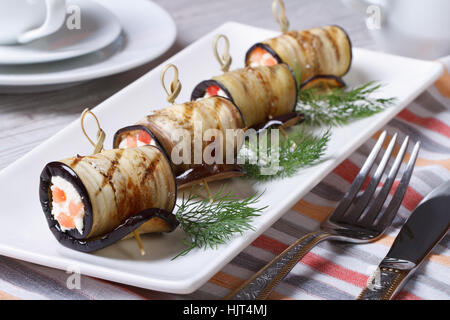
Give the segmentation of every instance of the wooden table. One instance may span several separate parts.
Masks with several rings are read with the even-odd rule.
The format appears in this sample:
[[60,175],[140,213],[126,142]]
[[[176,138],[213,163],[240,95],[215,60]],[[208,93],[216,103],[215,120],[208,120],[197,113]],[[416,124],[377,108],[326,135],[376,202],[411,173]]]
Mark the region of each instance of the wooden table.
[[[0,169],[4,168],[56,133],[79,116],[82,110],[87,107],[94,107],[147,72],[222,23],[232,20],[270,29],[278,29],[271,12],[271,0],[155,0],[171,14],[177,23],[178,35],[176,42],[168,52],[157,60],[140,67],[124,73],[88,82],[84,84],[62,90],[42,93],[10,95],[0,94]],[[301,29],[330,24],[337,24],[345,28],[350,35],[354,46],[370,48],[374,48],[374,44],[366,28],[364,17],[344,6],[340,0],[285,0],[288,15],[292,29]]]

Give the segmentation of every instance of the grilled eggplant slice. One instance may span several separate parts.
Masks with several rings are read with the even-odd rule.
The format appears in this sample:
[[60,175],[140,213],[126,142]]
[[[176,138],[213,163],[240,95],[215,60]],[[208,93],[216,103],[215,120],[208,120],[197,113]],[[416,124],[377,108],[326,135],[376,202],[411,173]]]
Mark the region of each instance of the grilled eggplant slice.
[[89,252],[101,249],[119,240],[136,229],[141,233],[156,232],[169,232],[175,229],[178,223],[172,212],[175,205],[177,189],[175,177],[169,162],[161,150],[152,146],[143,146],[138,148],[106,150],[98,154],[84,157],[80,156],[46,164],[40,178],[40,201],[50,229],[61,244],[78,251]]
[[[245,125],[242,115],[233,102],[226,98],[220,97],[212,97],[179,105],[173,105],[167,108],[159,110],[139,121],[136,125],[124,128],[117,132],[114,139],[114,147],[118,147],[124,144],[128,135],[137,135],[139,131],[143,130],[147,132],[153,137],[153,141],[164,149],[167,156],[171,161],[176,176],[180,176],[189,170],[197,170],[198,166],[202,164],[203,156],[199,163],[195,162],[195,140],[200,132],[202,140],[202,135],[210,129],[218,130],[223,137],[223,141],[217,141],[217,149],[221,150],[223,157],[220,162],[226,163],[226,152],[232,150],[235,156],[242,142],[239,136],[232,135],[232,136],[227,135],[227,130],[230,129],[242,132]],[[181,159],[186,156],[191,161],[175,161],[172,155],[173,151]],[[202,146],[201,155],[212,141],[202,141]],[[185,155],[178,151],[191,150],[190,155]],[[179,129],[183,129],[183,136],[178,134],[174,135],[175,132],[182,133]],[[179,149],[180,143],[183,148]],[[221,176],[217,170],[218,177]]]
[[250,67],[229,72],[224,74],[202,82],[195,87],[190,99],[194,101],[201,98],[213,96],[223,96],[232,100],[242,113],[247,127],[253,127],[263,124],[275,117],[294,111],[297,101],[298,94],[296,78],[290,67],[286,64],[279,64],[272,66],[259,66],[254,68]]
[[253,45],[248,51],[246,55],[245,62],[247,66],[272,65],[276,63],[287,63],[295,72],[299,72],[302,79],[309,79],[314,76],[319,75],[332,75],[341,77],[347,73],[350,68],[352,59],[352,47],[350,39],[344,29],[338,26],[324,26],[326,27],[316,28],[300,31],[291,31],[274,38]]

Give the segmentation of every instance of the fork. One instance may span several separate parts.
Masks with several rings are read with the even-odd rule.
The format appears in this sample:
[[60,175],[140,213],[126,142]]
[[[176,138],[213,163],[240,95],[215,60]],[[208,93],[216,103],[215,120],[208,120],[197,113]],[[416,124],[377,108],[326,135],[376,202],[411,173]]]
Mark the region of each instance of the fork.
[[387,207],[383,210],[384,204],[395,180],[409,144],[409,135],[405,138],[386,178],[382,188],[374,199],[374,194],[390,159],[394,158],[392,154],[397,140],[397,132],[392,138],[377,168],[364,192],[360,191],[363,184],[377,159],[386,137],[386,131],[383,131],[370,154],[350,187],[335,210],[320,226],[320,230],[308,234],[298,240],[290,246],[236,290],[224,298],[232,300],[259,300],[266,299],[272,290],[313,247],[325,240],[333,240],[359,244],[372,242],[379,238],[390,225],[396,214],[401,204],[410,181],[420,147],[420,142],[416,143],[396,191]]

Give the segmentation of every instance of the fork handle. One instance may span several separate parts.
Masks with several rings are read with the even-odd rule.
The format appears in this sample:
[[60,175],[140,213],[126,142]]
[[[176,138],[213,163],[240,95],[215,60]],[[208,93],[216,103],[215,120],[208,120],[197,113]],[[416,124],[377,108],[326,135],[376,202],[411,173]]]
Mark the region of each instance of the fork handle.
[[263,268],[232,293],[225,297],[224,299],[235,300],[261,300],[266,299],[275,286],[288,274],[297,263],[301,259],[316,245],[320,242],[330,237],[330,234],[322,231],[316,231],[308,234],[298,240],[290,246]]
[[400,290],[414,271],[413,267],[409,268],[408,266],[405,267],[394,265],[385,259],[380,265],[372,276],[368,281],[366,286],[356,300],[391,300]]

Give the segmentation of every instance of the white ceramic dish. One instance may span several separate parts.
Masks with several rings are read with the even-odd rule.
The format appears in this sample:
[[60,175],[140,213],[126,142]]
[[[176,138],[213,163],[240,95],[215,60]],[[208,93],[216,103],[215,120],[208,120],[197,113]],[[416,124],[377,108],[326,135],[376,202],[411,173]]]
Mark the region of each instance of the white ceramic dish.
[[[268,209],[253,221],[256,232],[247,232],[215,250],[196,250],[174,261],[170,260],[183,248],[180,244],[183,234],[179,229],[170,234],[144,236],[144,244],[148,254],[142,258],[133,240],[122,241],[94,254],[85,254],[62,247],[49,231],[38,201],[39,174],[47,162],[78,154],[89,154],[92,148],[81,133],[78,120],[0,173],[0,202],[2,206],[0,213],[0,254],[52,267],[63,269],[74,265],[78,266],[83,274],[155,290],[178,293],[189,293],[196,290],[269,227],[357,148],[438,78],[443,69],[439,63],[415,60],[355,48],[353,65],[345,80],[351,87],[372,80],[381,80],[385,85],[380,92],[380,96],[399,98],[394,106],[368,119],[356,121],[350,125],[333,129],[331,141],[323,162],[313,167],[303,170],[293,177],[253,187],[250,182],[243,179],[230,180],[236,193],[247,194],[254,191],[266,190],[258,205],[269,205]],[[275,35],[275,32],[235,23],[227,23],[199,40],[167,61],[178,65],[184,90],[178,99],[179,102],[188,100],[192,89],[199,81],[220,73],[218,65],[211,51],[211,42],[217,33],[227,34],[231,42],[231,53],[234,59],[233,69],[242,66],[246,50],[254,43]],[[160,83],[161,65],[150,72],[94,109],[111,142],[113,133],[120,127],[134,123],[153,109],[161,108],[167,105]],[[95,128],[92,122],[91,134],[95,134]]]
[[65,23],[56,33],[24,45],[0,46],[0,65],[8,65],[29,64],[49,62],[73,58],[97,51],[111,44],[119,35],[121,30],[121,26],[117,17],[110,11],[94,1],[86,0],[73,0],[67,2],[67,7],[71,8],[75,6],[80,9],[80,28],[69,29]]
[[123,30],[118,39],[102,50],[76,58],[67,60],[38,64],[19,66],[0,66],[0,92],[31,92],[44,91],[106,76],[129,70],[146,63],[158,57],[169,49],[176,39],[176,25],[168,13],[159,6],[149,0],[95,0],[100,4],[108,9],[118,17]]

